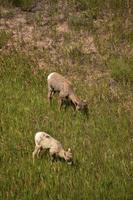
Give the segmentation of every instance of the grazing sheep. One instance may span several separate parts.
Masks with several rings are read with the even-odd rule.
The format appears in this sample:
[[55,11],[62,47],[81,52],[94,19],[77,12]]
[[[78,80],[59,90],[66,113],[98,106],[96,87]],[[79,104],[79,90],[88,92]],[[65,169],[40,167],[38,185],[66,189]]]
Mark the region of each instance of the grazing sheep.
[[62,105],[67,103],[70,102],[74,108],[74,109],[82,111],[87,111],[87,105],[86,101],[81,101],[76,95],[73,89],[73,87],[71,83],[61,75],[55,72],[49,74],[47,78],[48,84],[48,99],[50,103],[52,98],[54,94],[54,93],[58,92],[59,93],[60,101],[60,110],[62,106]]
[[70,164],[72,164],[72,153],[70,147],[66,152],[62,146],[62,144],[57,140],[52,137],[48,134],[44,132],[37,132],[35,135],[35,149],[33,153],[33,161],[34,163],[35,156],[36,154],[38,158],[39,156],[39,154],[41,150],[49,149],[50,156],[53,158],[56,157],[62,158]]

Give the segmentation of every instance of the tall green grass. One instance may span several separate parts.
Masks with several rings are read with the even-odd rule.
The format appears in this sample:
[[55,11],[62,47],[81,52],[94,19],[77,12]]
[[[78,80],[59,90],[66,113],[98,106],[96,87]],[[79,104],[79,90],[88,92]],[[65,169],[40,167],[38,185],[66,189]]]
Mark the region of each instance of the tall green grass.
[[114,79],[121,82],[130,83],[132,84],[133,82],[133,64],[132,60],[128,61],[130,60],[125,60],[121,58],[112,58],[111,60],[110,58],[109,66],[111,69],[111,74]]
[[[87,118],[80,113],[74,114],[71,108],[59,112],[58,105],[55,97],[50,108],[47,100],[47,87],[46,78],[48,74],[39,70],[30,60],[30,58],[18,52],[15,52],[9,55],[4,55],[0,57],[0,97],[0,105],[1,121],[0,128],[1,132],[0,137],[0,144],[1,148],[0,155],[0,183],[0,199],[19,199],[23,200],[32,199],[58,199],[62,200],[89,199],[114,200],[119,199],[124,200],[128,200],[132,199],[132,162],[131,158],[132,152],[132,131],[133,125],[128,111],[123,108],[124,103],[131,96],[130,88],[126,88],[121,95],[120,99],[110,101],[109,88],[105,80],[102,84],[95,85],[92,89],[86,82],[77,81],[75,84],[77,91],[82,97],[86,97],[89,103],[89,117]],[[69,166],[62,161],[52,162],[48,154],[44,155],[41,159],[36,160],[34,166],[32,162],[32,152],[34,149],[34,134],[38,131],[46,131],[62,142],[65,148],[71,147],[74,155],[74,166]]]
[[11,36],[11,33],[7,32],[3,30],[1,30],[0,33],[0,48],[1,50],[3,46],[4,47],[7,43]]

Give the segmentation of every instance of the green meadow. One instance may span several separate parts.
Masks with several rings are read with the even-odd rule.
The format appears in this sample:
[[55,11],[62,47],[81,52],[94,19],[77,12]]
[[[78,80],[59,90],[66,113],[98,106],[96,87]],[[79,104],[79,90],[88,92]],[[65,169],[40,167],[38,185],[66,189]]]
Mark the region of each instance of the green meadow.
[[[32,54],[23,52],[20,48],[9,51],[3,48],[11,36],[11,33],[0,31],[0,116],[0,199],[3,200],[92,200],[133,200],[133,161],[132,159],[133,145],[133,65],[132,56],[124,55],[119,50],[121,42],[121,29],[119,33],[119,24],[123,19],[120,14],[116,19],[111,18],[114,29],[113,33],[115,37],[111,37],[109,41],[99,37],[98,32],[100,28],[95,29],[88,19],[93,20],[92,18],[88,18],[90,9],[96,18],[100,18],[102,12],[105,8],[98,4],[94,4],[95,1],[79,0],[71,1],[69,11],[73,8],[81,14],[81,18],[72,15],[66,16],[71,32],[64,34],[64,41],[62,49],[56,49],[58,54],[63,58],[63,64],[58,63],[57,60],[51,60],[48,49],[41,52],[37,49],[32,50]],[[86,99],[88,103],[88,116],[79,112],[75,113],[71,107],[59,111],[58,102],[58,96],[54,96],[51,107],[47,99],[47,75],[55,70],[62,74],[72,81],[76,92],[82,99]],[[34,149],[34,134],[39,131],[46,131],[61,142],[66,149],[70,147],[73,153],[74,163],[71,167],[66,162],[58,161],[53,162],[48,153],[43,154],[42,158],[36,159],[34,165],[32,161],[32,153]],[[92,54],[85,54],[80,46],[78,39],[81,30],[86,31],[87,26],[92,28],[92,34],[99,53],[94,59]],[[34,55],[36,58],[45,57],[47,67],[42,69],[34,60]],[[56,45],[60,36],[55,33],[55,24],[48,27],[52,32],[50,34]],[[130,45],[132,41],[132,35],[130,30],[129,34],[123,32],[125,41]],[[111,29],[106,24],[102,28],[111,33]],[[56,8],[58,1],[51,1]],[[113,50],[110,44],[116,45]],[[70,42],[72,46],[74,41],[74,46],[69,47]],[[55,9],[52,17],[55,17]],[[36,18],[41,22],[42,18]],[[101,7],[100,11],[96,8]],[[117,9],[118,12],[119,3]]]

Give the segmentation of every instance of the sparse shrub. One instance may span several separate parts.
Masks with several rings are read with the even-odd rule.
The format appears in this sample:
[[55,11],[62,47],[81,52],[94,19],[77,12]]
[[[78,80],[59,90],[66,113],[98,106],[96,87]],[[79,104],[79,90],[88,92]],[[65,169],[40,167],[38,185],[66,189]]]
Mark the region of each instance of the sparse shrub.
[[72,47],[66,50],[68,52],[66,52],[68,57],[73,63],[77,63],[82,65],[83,64],[87,63],[90,59],[90,58],[89,54],[85,54],[82,50],[81,47],[77,46],[76,47]]
[[74,2],[78,10],[83,11],[90,10],[91,8],[94,9],[99,9],[101,6],[102,5],[104,4],[104,0],[99,0],[101,1],[97,0],[75,0]]
[[73,29],[77,31],[81,30],[82,29],[86,30],[91,31],[93,27],[93,18],[90,14],[85,12],[86,13],[83,13],[79,16],[75,16],[73,15],[69,17],[68,22],[69,26]]
[[41,14],[42,13],[36,13],[35,16],[35,20],[38,25],[42,25],[43,23],[43,18]]
[[7,5],[8,3],[8,6],[11,2],[12,4],[12,2],[8,0],[3,0],[5,1],[1,0],[0,1],[0,5]]
[[75,2],[77,9],[82,10],[88,10],[90,2],[86,0],[77,0],[79,1],[75,0]]
[[35,1],[36,0],[13,0],[13,4],[17,6],[19,6],[23,8],[27,8],[32,5]]
[[81,11],[85,11],[89,10],[90,12],[94,11],[93,12],[98,15],[102,13],[103,14],[107,14],[111,12],[115,14],[116,15],[125,15],[132,10],[132,5],[131,1],[125,0],[126,1],[120,0],[119,1],[113,0],[112,1],[108,0],[104,1],[106,0],[72,0],[74,1],[69,0],[71,3],[72,1],[75,6],[76,6],[77,10]]
[[10,4],[20,7],[25,8],[25,9],[29,7],[35,2],[38,0],[5,0],[4,2],[1,0],[0,1],[0,3],[3,5],[10,5]]

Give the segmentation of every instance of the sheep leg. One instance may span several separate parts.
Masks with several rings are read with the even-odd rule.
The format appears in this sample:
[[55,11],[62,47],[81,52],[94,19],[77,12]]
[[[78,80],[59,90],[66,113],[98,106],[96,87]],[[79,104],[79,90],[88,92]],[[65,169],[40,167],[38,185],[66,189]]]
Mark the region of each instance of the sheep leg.
[[48,94],[48,99],[49,103],[51,103],[52,97],[52,91],[49,91]]
[[39,155],[42,149],[40,147],[37,152],[37,158],[39,158]]
[[60,97],[59,102],[59,109],[60,111],[62,107],[64,102],[62,97],[61,99]]
[[61,91],[59,94],[59,109],[60,111],[64,103],[65,97],[65,96]]
[[38,156],[40,151],[40,146],[35,146],[35,149],[33,153],[32,152],[33,162],[34,164],[35,156],[36,154],[38,158]]
[[41,149],[41,147],[39,152],[40,156],[38,157],[42,157],[43,153],[47,150],[45,149]]
[[54,149],[50,149],[49,151],[50,155],[52,161],[54,161],[56,157],[56,155],[55,151],[52,150]]
[[48,89],[48,100],[50,104],[54,93],[53,89],[50,87]]
[[69,103],[73,110],[76,111],[76,104],[71,100],[70,99]]

